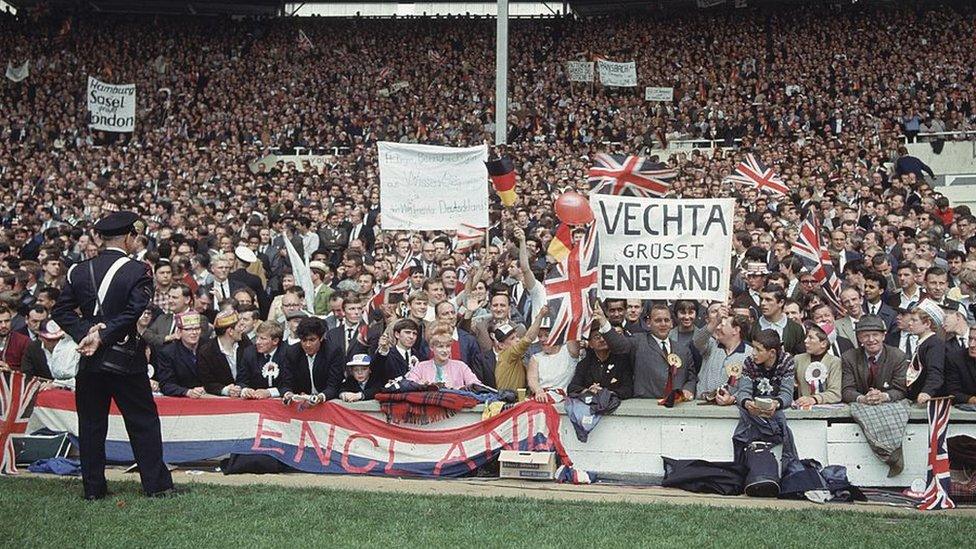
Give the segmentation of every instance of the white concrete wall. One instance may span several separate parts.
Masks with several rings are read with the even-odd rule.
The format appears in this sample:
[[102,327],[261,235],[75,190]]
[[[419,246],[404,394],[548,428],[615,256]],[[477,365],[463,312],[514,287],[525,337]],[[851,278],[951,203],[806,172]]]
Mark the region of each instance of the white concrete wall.
[[914,143],[906,145],[910,154],[917,157],[930,166],[937,175],[958,174],[976,174],[976,141],[951,141],[945,143],[941,154],[935,154],[932,150],[931,143]]

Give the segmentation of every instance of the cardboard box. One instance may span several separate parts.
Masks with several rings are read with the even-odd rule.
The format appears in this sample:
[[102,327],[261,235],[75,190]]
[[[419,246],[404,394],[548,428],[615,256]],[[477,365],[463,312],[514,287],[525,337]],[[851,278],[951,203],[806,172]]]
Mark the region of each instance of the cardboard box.
[[499,478],[510,478],[540,480],[554,480],[557,467],[555,452],[537,452],[502,450],[499,457],[500,469]]

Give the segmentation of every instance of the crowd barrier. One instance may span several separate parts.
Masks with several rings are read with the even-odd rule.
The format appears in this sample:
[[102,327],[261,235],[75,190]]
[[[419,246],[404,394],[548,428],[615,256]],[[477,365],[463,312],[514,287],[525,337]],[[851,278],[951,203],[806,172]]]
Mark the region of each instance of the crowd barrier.
[[[663,476],[662,457],[727,461],[732,459],[731,436],[739,418],[736,408],[686,403],[668,409],[651,400],[635,399],[626,401],[594,429],[586,443],[579,442],[560,405],[525,403],[512,409],[520,411],[486,426],[482,419],[482,406],[460,411],[452,417],[427,426],[406,428],[388,425],[376,401],[347,404],[336,401],[300,412],[277,401],[203,400],[158,398],[167,462],[176,463],[217,459],[229,453],[256,447],[282,448],[291,460],[297,455],[308,471],[350,473],[375,461],[371,473],[412,469],[413,474],[427,474],[442,461],[438,477],[461,474],[487,459],[483,451],[493,452],[505,446],[528,448],[539,433],[563,448],[577,469],[625,478],[653,481]],[[888,467],[874,456],[859,426],[853,420],[847,407],[785,411],[801,457],[815,459],[825,465],[846,465],[851,483],[862,486],[909,486],[915,478],[925,480],[928,448],[927,417],[924,408],[912,408],[904,444],[905,468],[900,475],[888,478]],[[27,432],[42,428],[78,434],[72,392],[50,390],[39,395]],[[120,415],[114,409],[109,428],[108,459],[123,462],[132,460]],[[952,409],[948,436],[965,434],[976,437],[976,413]],[[337,452],[338,458],[325,467],[318,467],[324,454],[315,447]],[[352,470],[342,468],[342,456],[352,456]]]

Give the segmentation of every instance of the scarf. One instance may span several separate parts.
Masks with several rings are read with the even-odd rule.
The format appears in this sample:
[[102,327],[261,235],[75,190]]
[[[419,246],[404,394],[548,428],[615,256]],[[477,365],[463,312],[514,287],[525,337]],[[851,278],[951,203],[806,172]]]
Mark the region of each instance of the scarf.
[[380,404],[381,411],[386,415],[388,423],[406,423],[418,425],[425,425],[454,416],[458,410],[474,407],[479,404],[478,400],[469,396],[443,391],[422,391],[406,393],[379,393],[374,397]]

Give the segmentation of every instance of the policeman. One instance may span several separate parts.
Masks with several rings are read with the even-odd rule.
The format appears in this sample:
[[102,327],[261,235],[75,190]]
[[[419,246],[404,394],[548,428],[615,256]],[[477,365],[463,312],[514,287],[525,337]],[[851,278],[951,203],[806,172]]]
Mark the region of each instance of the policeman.
[[105,450],[110,403],[114,399],[123,417],[135,459],[139,468],[144,492],[151,497],[162,497],[176,494],[170,474],[163,461],[159,417],[150,386],[145,351],[146,344],[136,329],[137,319],[152,303],[153,279],[146,264],[129,258],[128,254],[136,243],[138,215],[131,212],[114,212],[93,226],[104,241],[104,248],[96,258],[76,264],[68,271],[65,286],[52,312],[53,319],[77,342],[81,356],[76,382],[76,406],[78,415],[80,452],[85,500],[96,500],[106,497]]

